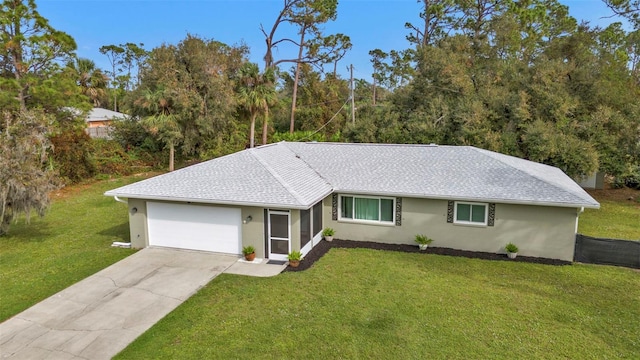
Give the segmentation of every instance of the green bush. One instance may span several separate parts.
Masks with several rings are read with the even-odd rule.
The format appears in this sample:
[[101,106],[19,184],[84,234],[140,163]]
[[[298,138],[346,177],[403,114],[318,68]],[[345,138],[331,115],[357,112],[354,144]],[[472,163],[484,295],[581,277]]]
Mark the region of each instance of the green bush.
[[86,179],[92,178],[96,172],[96,168],[92,154],[91,137],[82,130],[71,129],[55,135],[50,138],[53,145],[51,152],[55,168],[58,170],[61,177],[66,183],[76,183]]
[[[135,161],[140,166],[146,166],[156,168],[165,167],[168,162],[168,157],[165,152],[163,144],[155,138],[145,129],[137,118],[130,118],[112,123],[112,128],[111,135],[114,141],[120,144],[122,150],[127,154],[130,159]],[[176,161],[180,157],[180,152],[176,152]]]
[[299,251],[293,251],[288,254],[288,260],[291,261],[300,261],[302,258],[302,253]]
[[415,242],[421,245],[426,245],[431,244],[434,240],[427,237],[426,235],[422,234],[417,234],[415,237]]
[[154,144],[150,146],[154,149],[152,150],[157,150],[156,142],[149,132],[141,125],[140,121],[135,118],[130,118],[116,121],[111,125],[111,135],[114,140],[121,144],[122,148],[129,150],[135,147],[143,147],[143,145],[149,146],[149,144]]
[[295,142],[306,142],[310,141],[327,142],[341,142],[341,136],[340,132],[338,132],[328,138],[325,134],[321,132],[305,131],[297,131],[293,133],[285,132],[276,132],[271,135],[271,142],[274,143],[282,141]]
[[640,166],[636,166],[628,175],[624,177],[624,181],[625,185],[626,186],[630,188],[640,190]]
[[640,190],[640,166],[632,166],[623,176],[617,176],[614,180],[612,184],[612,188],[619,189],[625,187],[625,186],[632,189]]
[[509,253],[517,253],[519,249],[518,248],[515,244],[511,243],[509,243],[505,246],[505,250]]
[[132,158],[129,153],[126,152],[118,142],[112,140],[94,139],[92,144],[95,166],[98,174],[121,175],[127,175],[131,174],[139,162]]
[[619,189],[624,188],[625,184],[625,182],[624,178],[620,177],[616,177],[613,181],[611,185],[613,189]]
[[335,234],[335,230],[331,228],[325,228],[322,233],[322,236],[334,236]]
[[249,255],[253,253],[255,253],[255,248],[252,246],[246,246],[242,248],[243,255]]

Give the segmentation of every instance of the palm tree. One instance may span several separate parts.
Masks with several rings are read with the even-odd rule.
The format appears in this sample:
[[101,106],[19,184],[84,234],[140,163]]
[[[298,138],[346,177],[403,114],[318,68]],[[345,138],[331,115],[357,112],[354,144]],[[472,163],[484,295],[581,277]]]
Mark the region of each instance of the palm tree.
[[134,101],[134,105],[140,108],[144,114],[143,123],[153,135],[157,136],[159,140],[164,141],[169,147],[170,152],[169,157],[169,171],[174,171],[174,161],[175,147],[182,137],[182,133],[176,116],[172,107],[172,103],[167,93],[164,89],[158,89],[154,91],[145,89],[140,97]]
[[78,58],[74,61],[70,61],[67,65],[67,67],[75,79],[77,85],[81,87],[82,93],[90,99],[94,107],[100,106],[101,99],[105,98],[108,78],[95,64],[92,60],[83,58]]
[[255,144],[255,121],[258,115],[262,114],[264,116],[263,125],[263,144],[267,143],[268,119],[269,106],[273,105],[277,99],[274,83],[275,83],[275,74],[272,68],[267,69],[261,75],[257,64],[251,63],[245,63],[239,72],[241,85],[238,96],[239,102],[243,108],[249,112],[251,121],[250,128],[250,147],[253,148]]

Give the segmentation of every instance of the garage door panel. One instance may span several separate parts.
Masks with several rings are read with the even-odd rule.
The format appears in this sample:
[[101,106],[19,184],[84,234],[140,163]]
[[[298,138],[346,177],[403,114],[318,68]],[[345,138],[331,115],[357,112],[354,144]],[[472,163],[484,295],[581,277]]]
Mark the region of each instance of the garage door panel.
[[219,252],[237,254],[241,252],[240,245],[241,233],[241,209],[209,206],[148,202],[147,209],[149,236],[149,244],[153,246],[159,246]]

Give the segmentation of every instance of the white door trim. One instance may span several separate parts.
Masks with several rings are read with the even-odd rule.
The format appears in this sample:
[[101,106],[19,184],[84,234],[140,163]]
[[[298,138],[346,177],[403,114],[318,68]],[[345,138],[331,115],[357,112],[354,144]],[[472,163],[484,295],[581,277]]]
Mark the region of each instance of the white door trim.
[[[267,237],[268,245],[269,259],[276,260],[281,260],[285,261],[288,260],[288,255],[291,251],[291,216],[290,211],[276,210],[268,210],[267,214],[268,230]],[[278,215],[287,215],[288,238],[274,237],[271,236],[271,214]],[[282,240],[288,242],[287,247],[287,254],[280,254],[272,253],[271,248],[271,240]]]

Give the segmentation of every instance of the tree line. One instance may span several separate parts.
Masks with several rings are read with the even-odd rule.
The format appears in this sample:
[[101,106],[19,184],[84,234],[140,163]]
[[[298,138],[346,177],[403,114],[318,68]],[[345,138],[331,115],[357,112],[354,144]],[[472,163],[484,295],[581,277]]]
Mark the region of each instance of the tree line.
[[[337,0],[284,0],[269,26],[257,26],[265,38],[264,65],[250,63],[247,45],[226,43],[190,34],[177,44],[164,44],[149,50],[141,43],[105,44],[99,51],[109,62],[109,69],[99,69],[92,60],[77,58],[74,38],[52,27],[38,12],[35,0],[3,0],[0,10],[0,186],[0,235],[8,231],[9,223],[22,213],[44,213],[48,204],[48,192],[66,183],[79,181],[103,173],[124,173],[139,165],[167,166],[173,171],[175,161],[201,161],[260,144],[282,140],[303,140],[471,145],[557,166],[574,178],[599,170],[623,179],[637,174],[640,155],[640,14],[638,0],[604,0],[615,15],[627,20],[633,28],[630,32],[617,22],[603,28],[577,21],[568,14],[568,8],[555,0],[420,0],[420,23],[406,23],[408,47],[403,49],[372,49],[369,54],[373,70],[372,79],[354,79],[355,124],[351,120],[350,84],[336,70],[352,45],[348,34],[327,34],[322,26],[338,18]],[[103,107],[132,115],[129,119],[115,123],[112,141],[97,141],[86,136],[84,117],[92,107]],[[297,55],[291,58],[277,58],[278,49],[288,47]]]
[[568,7],[554,0],[504,1],[490,0],[423,0],[420,24],[406,23],[412,48],[387,52],[377,49],[370,51],[375,83],[393,90],[384,103],[350,129],[350,136],[360,141],[402,142],[471,145],[557,166],[574,178],[599,170],[617,176],[637,170],[640,153],[640,32],[638,24],[638,2],[607,1],[618,13],[627,15],[636,28],[628,33],[618,21],[602,29],[569,17]]

